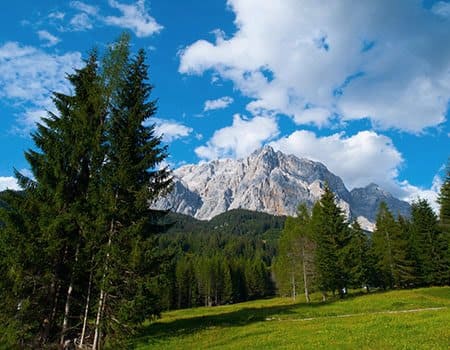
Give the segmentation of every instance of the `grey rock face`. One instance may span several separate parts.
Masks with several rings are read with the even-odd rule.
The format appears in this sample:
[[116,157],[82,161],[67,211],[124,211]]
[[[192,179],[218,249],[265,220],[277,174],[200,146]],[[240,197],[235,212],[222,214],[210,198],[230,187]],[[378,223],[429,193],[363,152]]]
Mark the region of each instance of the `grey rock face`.
[[[197,165],[186,165],[174,171],[174,190],[164,198],[159,199],[154,206],[159,209],[168,209],[204,220],[210,219],[215,216],[228,210],[240,208],[268,213],[276,215],[295,215],[299,203],[305,203],[310,207],[319,199],[323,192],[324,186],[327,182],[337,197],[337,201],[348,217],[364,216],[372,221],[376,213],[379,199],[370,197],[371,192],[366,194],[357,190],[350,193],[340,178],[332,173],[321,163],[276,152],[270,146],[266,146],[256,151],[246,158],[237,160],[217,160]],[[391,203],[398,204],[390,197],[386,196]],[[407,203],[395,200],[402,203],[402,208],[406,208]],[[355,192],[356,199],[352,197]]]
[[376,222],[376,214],[378,211],[379,206],[381,202],[385,202],[390,210],[395,216],[399,215],[409,217],[410,213],[410,207],[409,203],[400,200],[394,197],[389,193],[385,191],[377,185],[372,183],[363,188],[356,188],[351,191],[351,196],[352,198],[351,203],[352,211],[355,216],[363,216],[372,222]]

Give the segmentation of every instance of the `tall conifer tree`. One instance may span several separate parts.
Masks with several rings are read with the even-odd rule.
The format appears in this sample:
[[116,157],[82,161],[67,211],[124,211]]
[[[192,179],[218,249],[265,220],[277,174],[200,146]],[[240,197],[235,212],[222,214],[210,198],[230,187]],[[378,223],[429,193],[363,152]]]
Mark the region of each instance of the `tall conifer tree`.
[[443,233],[439,227],[437,216],[427,201],[422,198],[412,204],[411,234],[414,238],[414,250],[416,253],[419,277],[420,282],[426,285],[437,284],[441,284],[445,283],[449,268],[446,245],[448,244]]
[[385,202],[381,202],[376,222],[376,228],[372,235],[373,245],[373,253],[377,261],[376,266],[377,279],[380,285],[385,288],[402,287],[407,285],[414,279],[412,263],[408,258],[407,254],[408,248],[408,243],[407,239],[404,235],[400,225],[389,210]]
[[338,292],[342,294],[348,283],[349,278],[347,269],[344,265],[345,259],[345,252],[344,248],[348,242],[349,238],[348,228],[342,210],[335,202],[335,196],[326,184],[321,200],[317,202],[313,208],[312,217],[312,227],[313,233],[316,243],[315,265],[317,270],[318,285],[324,294],[324,299],[326,291]]

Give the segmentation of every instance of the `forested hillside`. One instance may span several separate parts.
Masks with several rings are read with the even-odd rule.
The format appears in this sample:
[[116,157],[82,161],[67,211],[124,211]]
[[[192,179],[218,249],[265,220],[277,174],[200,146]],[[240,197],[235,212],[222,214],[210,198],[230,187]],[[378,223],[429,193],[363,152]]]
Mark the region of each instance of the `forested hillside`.
[[169,288],[164,301],[165,308],[178,308],[202,305],[209,306],[243,301],[275,294],[275,287],[271,277],[271,262],[276,253],[277,240],[283,227],[285,218],[273,216],[268,214],[241,210],[234,210],[221,214],[209,221],[200,221],[187,216],[172,213],[163,218],[163,223],[170,228],[160,238],[161,249],[171,251],[173,255],[172,263],[168,277]]

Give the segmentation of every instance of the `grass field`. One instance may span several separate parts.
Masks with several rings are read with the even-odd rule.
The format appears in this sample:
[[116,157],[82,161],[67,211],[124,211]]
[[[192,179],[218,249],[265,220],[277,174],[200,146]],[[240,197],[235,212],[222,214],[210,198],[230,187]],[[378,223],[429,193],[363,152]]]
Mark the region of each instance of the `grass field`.
[[286,298],[277,298],[209,308],[199,308],[166,312],[160,320],[145,325],[133,346],[137,349],[307,349],[450,349],[450,287],[394,291],[349,297],[343,300],[336,300],[325,303],[315,301],[309,305]]

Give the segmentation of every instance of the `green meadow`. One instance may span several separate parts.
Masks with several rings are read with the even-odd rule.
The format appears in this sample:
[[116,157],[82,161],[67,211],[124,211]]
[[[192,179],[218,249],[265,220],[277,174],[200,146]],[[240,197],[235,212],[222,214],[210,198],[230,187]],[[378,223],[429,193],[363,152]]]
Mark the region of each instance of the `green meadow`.
[[237,304],[214,307],[205,307],[165,312],[160,319],[145,324],[131,347],[141,350],[152,349],[450,349],[450,287],[436,287],[411,290],[401,290],[352,295],[344,299],[333,299],[326,302],[318,301],[318,294],[310,305],[300,299],[296,301],[286,298],[277,298],[260,300]]

